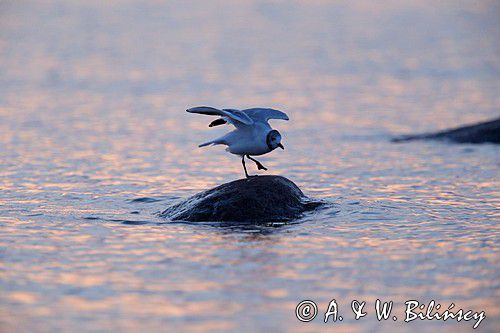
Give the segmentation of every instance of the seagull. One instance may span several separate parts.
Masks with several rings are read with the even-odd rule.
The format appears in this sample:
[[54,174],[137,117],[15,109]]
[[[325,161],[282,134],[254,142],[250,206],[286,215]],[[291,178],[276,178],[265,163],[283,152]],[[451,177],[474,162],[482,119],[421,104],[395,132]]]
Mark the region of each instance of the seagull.
[[199,145],[199,147],[203,147],[211,145],[227,145],[226,151],[242,157],[242,162],[246,177],[249,178],[245,163],[245,156],[256,163],[258,170],[268,170],[262,164],[250,156],[261,155],[271,152],[278,147],[285,149],[281,142],[281,134],[276,130],[271,128],[268,122],[269,119],[277,119],[290,120],[284,112],[269,108],[252,108],[243,110],[233,109],[220,109],[204,106],[188,108],[186,111],[190,113],[195,113],[221,117],[209,123],[209,127],[227,124],[235,125],[236,129],[218,138]]

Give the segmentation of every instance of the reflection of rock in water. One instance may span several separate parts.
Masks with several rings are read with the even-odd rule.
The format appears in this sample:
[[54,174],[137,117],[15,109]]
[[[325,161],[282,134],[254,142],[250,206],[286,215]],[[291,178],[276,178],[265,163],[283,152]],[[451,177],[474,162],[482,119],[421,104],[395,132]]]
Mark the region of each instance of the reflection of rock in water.
[[392,139],[393,142],[398,142],[414,140],[431,139],[440,139],[447,140],[459,143],[500,143],[500,118],[494,120],[473,125],[466,126],[458,128],[434,133],[430,133],[415,135],[407,135]]
[[257,176],[233,181],[195,195],[174,206],[168,208],[160,215],[172,220],[193,221],[226,221],[249,222],[285,221],[297,218],[304,212],[318,207],[321,203],[312,201],[304,195],[302,191],[291,181],[281,176]]

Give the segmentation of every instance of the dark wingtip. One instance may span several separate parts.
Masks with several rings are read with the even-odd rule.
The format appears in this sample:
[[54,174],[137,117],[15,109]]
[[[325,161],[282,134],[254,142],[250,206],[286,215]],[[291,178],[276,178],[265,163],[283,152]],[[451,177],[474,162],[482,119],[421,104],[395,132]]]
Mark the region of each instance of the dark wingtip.
[[218,118],[220,119],[217,119],[213,121],[209,124],[209,127],[212,127],[225,124],[228,123],[222,118]]

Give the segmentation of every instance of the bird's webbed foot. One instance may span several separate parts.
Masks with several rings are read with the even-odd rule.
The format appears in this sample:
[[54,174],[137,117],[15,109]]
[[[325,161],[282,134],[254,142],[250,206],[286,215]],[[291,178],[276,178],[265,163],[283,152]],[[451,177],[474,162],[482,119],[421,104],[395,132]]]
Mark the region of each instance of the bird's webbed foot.
[[248,155],[247,156],[247,157],[256,163],[258,170],[267,170],[265,171],[269,170],[258,161],[255,159],[254,159]]
[[260,163],[260,162],[256,161],[256,164],[258,168],[258,170],[267,170],[265,171],[269,170]]

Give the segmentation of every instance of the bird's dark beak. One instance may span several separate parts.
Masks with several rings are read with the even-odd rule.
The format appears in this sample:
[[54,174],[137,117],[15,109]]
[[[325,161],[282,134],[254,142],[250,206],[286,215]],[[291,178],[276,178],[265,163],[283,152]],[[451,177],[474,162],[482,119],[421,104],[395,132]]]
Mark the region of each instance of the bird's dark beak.
[[279,147],[284,150],[284,146],[280,143],[279,142],[278,147]]

